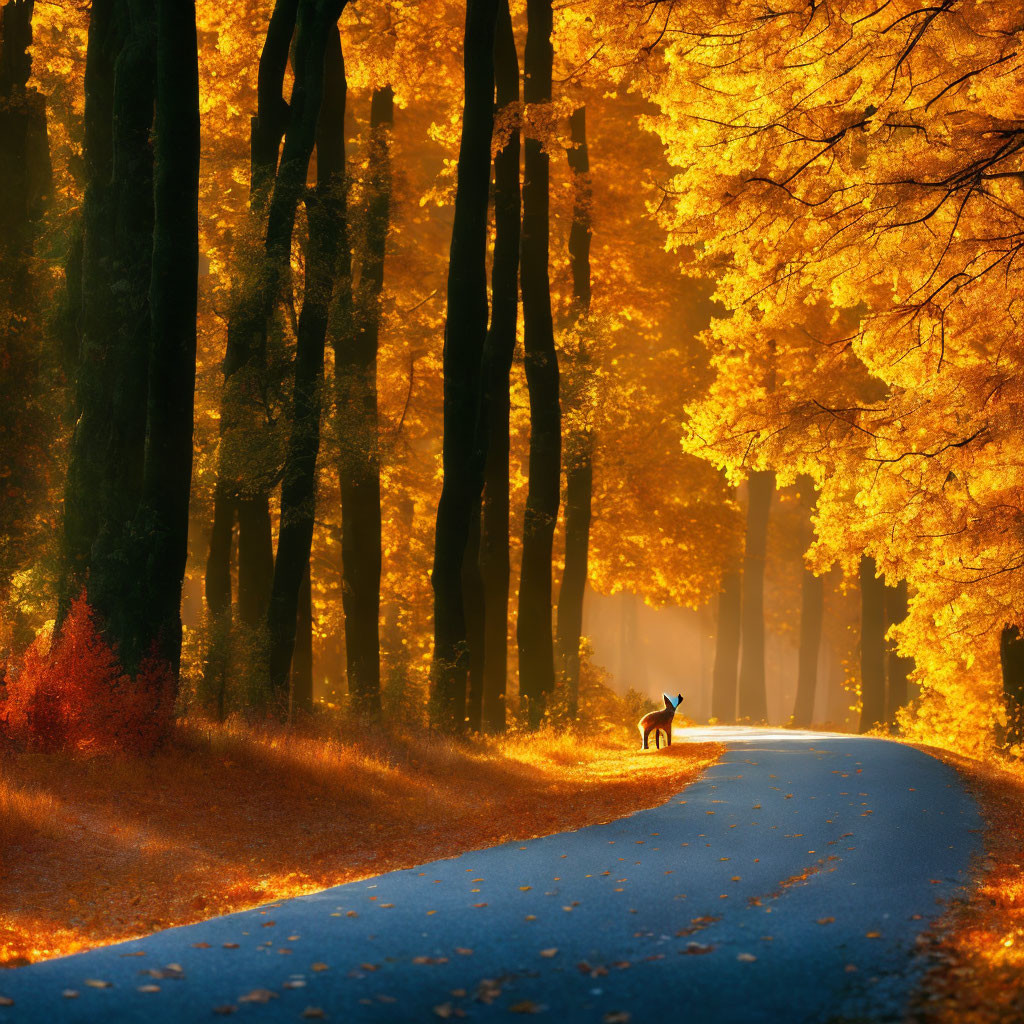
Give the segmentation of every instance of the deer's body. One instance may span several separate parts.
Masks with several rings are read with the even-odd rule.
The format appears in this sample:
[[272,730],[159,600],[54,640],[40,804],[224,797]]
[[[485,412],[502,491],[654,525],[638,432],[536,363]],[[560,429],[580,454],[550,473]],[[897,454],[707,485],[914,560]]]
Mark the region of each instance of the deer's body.
[[683,698],[680,693],[675,700],[666,694],[663,694],[665,705],[663,709],[651,712],[643,716],[638,724],[638,728],[642,735],[642,749],[649,749],[649,736],[653,732],[655,736],[656,749],[660,749],[660,733],[664,731],[669,747],[672,742],[672,724],[675,712]]

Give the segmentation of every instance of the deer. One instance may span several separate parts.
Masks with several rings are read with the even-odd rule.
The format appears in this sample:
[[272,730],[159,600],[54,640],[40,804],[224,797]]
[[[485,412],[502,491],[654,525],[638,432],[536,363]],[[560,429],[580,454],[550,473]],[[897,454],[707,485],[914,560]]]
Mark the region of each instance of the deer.
[[667,745],[671,747],[672,739],[672,723],[675,712],[684,699],[681,693],[674,699],[663,693],[665,707],[647,714],[642,717],[638,724],[638,728],[642,735],[642,749],[649,750],[649,737],[652,731],[655,736],[656,749],[660,749],[660,733],[664,732],[667,739]]

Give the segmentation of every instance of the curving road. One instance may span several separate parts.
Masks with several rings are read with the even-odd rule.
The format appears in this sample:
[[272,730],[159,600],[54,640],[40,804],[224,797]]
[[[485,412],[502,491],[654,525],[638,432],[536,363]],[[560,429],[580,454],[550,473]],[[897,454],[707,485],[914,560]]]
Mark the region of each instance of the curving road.
[[698,782],[663,806],[600,826],[476,852],[83,954],[0,973],[0,1022],[65,1021],[174,1022],[216,1020],[221,1013],[245,1021],[416,1022],[444,1019],[509,1020],[509,1012],[565,1022],[685,1020],[706,1023],[897,1021],[923,966],[915,959],[915,940],[965,881],[971,855],[981,850],[979,811],[951,768],[911,748],[884,740],[788,731],[707,729],[676,732],[676,739],[725,739],[726,756]]

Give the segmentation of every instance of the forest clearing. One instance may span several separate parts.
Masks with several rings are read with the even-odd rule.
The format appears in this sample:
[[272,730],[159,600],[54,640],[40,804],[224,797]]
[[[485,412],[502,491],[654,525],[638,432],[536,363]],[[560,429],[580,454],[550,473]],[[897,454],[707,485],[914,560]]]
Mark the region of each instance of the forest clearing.
[[[794,979],[792,1019],[1019,1020],[1024,1014],[1024,838],[1017,813],[1024,795],[1024,268],[1024,22],[1017,4],[980,0],[630,0],[255,0],[203,7],[192,0],[0,0],[0,967],[0,1022],[20,985],[32,1015],[55,1013],[34,980],[119,955],[117,943],[219,920],[279,900],[290,914],[373,879],[476,854],[507,874],[512,841],[524,841],[538,881],[560,836],[595,864],[602,832],[662,820],[710,900],[720,870],[687,792],[707,801],[716,844],[765,841],[744,912],[691,914],[722,937],[675,954],[731,951],[763,907],[779,907],[776,971],[745,947],[714,962],[729,996],[707,1019],[724,1024],[740,1010],[735,978]],[[508,963],[484,934],[495,972],[519,978],[523,1008],[615,1023],[657,1013],[668,967],[633,934],[612,889],[559,941],[588,964],[648,965],[611,983],[522,967],[523,922],[509,916]],[[646,865],[642,893],[669,942],[695,926],[671,902],[675,871]],[[803,951],[839,970],[848,945],[852,968],[821,1004],[799,996]],[[485,986],[472,1007],[422,988],[416,1013],[497,1015],[506,1003]],[[815,860],[848,815],[870,818],[875,861],[849,846]],[[336,1012],[398,1022],[392,1008],[325,979]],[[751,742],[798,781],[789,806],[776,771],[738,769]],[[881,783],[867,792],[839,789],[848,755]],[[809,812],[820,830],[809,863],[790,858]],[[857,917],[873,903],[903,907],[899,929]],[[766,993],[758,1011],[768,1023],[787,1015]],[[887,861],[922,863],[898,885]],[[394,963],[415,954],[391,928]],[[827,903],[852,907],[845,925]]]

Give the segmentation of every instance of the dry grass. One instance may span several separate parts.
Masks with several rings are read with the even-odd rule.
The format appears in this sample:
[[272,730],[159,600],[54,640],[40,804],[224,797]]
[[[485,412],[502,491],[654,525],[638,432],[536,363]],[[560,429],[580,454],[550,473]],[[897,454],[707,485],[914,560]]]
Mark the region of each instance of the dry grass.
[[1024,764],[1002,760],[980,761],[933,748],[921,748],[959,768],[986,818],[985,855],[975,866],[975,884],[965,898],[953,904],[926,940],[933,965],[927,976],[911,1018],[923,1024],[1015,1024],[1024,1020],[1024,789]]
[[545,733],[530,739],[488,740],[469,745],[423,735],[384,734],[332,741],[277,730],[185,722],[170,747],[147,760],[87,759],[27,753],[0,753],[0,965],[12,965],[56,956],[478,848],[600,822],[664,802],[720,756],[719,746],[678,744],[659,753],[639,754],[632,739],[577,739]]

